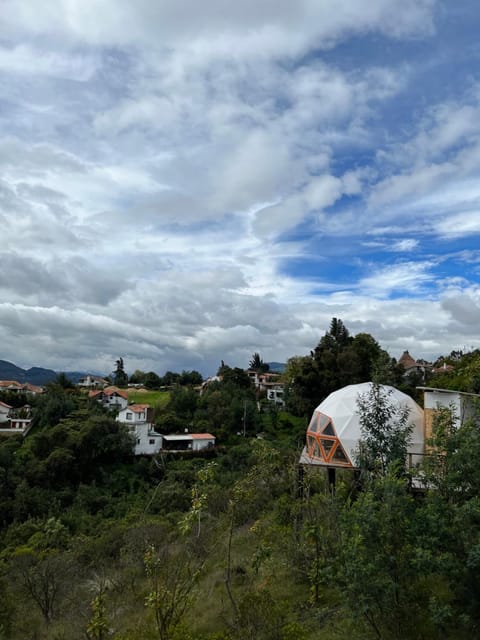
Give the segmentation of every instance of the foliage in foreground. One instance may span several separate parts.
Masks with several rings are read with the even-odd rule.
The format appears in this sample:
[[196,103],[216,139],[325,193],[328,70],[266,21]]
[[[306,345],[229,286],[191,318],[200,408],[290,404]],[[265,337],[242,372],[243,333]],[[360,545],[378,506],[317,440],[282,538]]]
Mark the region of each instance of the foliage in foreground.
[[[210,458],[173,456],[157,460],[133,460],[128,434],[108,415],[67,389],[56,389],[43,398],[35,429],[27,439],[13,438],[0,442],[0,637],[15,639],[164,640],[329,640],[339,639],[450,640],[479,637],[480,496],[480,421],[477,415],[459,429],[448,410],[439,412],[434,427],[434,451],[422,472],[430,490],[421,496],[412,494],[408,475],[398,472],[409,430],[404,415],[392,416],[386,398],[363,398],[364,434],[368,454],[361,488],[346,471],[332,493],[321,470],[310,469],[299,475],[294,419],[286,415],[261,415],[263,439],[231,436],[230,445]],[[174,396],[174,415],[189,411],[190,396],[184,393]],[[194,407],[206,410],[213,401],[210,394]],[[222,400],[229,386],[211,389]],[[233,415],[221,401],[219,406],[227,420]],[[392,419],[391,430],[381,428]]]

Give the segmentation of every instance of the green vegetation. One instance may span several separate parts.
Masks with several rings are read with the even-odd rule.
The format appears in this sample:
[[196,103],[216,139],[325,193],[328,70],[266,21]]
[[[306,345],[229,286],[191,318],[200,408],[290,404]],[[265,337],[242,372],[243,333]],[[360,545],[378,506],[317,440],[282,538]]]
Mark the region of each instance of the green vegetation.
[[[359,403],[363,436],[361,485],[347,470],[338,474],[334,492],[321,469],[299,469],[297,462],[306,431],[306,408],[314,399],[313,370],[329,385],[352,382],[375,371],[378,377],[396,375],[395,365],[369,336],[350,338],[344,326],[336,321],[316,354],[289,362],[290,372],[299,370],[301,380],[293,387],[291,404],[299,409],[296,416],[260,400],[243,372],[222,363],[223,381],[210,384],[201,395],[188,386],[175,385],[168,393],[153,392],[133,400],[156,405],[156,421],[166,430],[189,426],[216,434],[219,447],[200,456],[165,454],[156,459],[134,458],[129,434],[107,411],[58,379],[33,405],[35,425],[26,438],[15,436],[0,441],[0,638],[48,640],[154,640],[469,640],[479,636],[480,502],[480,410],[458,429],[448,409],[437,412],[431,453],[422,471],[429,490],[419,497],[411,491],[411,480],[401,464],[409,431],[404,414],[393,415],[387,398],[377,388]],[[443,374],[443,386],[461,380],[465,391],[476,388],[479,353],[458,356],[453,369]],[[363,374],[353,354],[366,353]],[[332,363],[332,379],[327,377],[327,360]]]
[[167,391],[142,391],[132,388],[127,390],[130,403],[148,404],[157,409],[163,409],[168,404],[170,397],[170,393]]

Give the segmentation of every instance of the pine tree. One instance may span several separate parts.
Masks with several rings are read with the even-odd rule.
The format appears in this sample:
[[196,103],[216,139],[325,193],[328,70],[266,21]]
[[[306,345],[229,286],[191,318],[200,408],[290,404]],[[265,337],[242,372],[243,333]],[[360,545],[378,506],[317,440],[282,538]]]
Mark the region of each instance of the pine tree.
[[128,385],[128,376],[124,369],[124,365],[123,358],[119,357],[116,361],[116,368],[113,375],[114,379],[114,384],[119,387],[124,387]]

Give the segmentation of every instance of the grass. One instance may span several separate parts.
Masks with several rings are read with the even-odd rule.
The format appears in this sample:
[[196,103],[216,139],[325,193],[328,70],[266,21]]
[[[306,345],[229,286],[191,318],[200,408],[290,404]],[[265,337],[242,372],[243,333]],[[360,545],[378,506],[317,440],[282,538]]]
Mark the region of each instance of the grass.
[[165,407],[169,400],[170,396],[169,391],[139,391],[135,389],[129,389],[128,392],[129,402],[137,404],[149,404],[154,407],[162,408]]

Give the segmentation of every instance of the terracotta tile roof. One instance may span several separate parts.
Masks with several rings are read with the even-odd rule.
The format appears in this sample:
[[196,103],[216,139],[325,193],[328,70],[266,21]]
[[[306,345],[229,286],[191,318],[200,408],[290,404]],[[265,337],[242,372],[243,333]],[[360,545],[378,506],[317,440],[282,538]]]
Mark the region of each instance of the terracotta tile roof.
[[413,358],[409,353],[408,351],[404,351],[398,362],[401,365],[406,369],[411,367],[416,366],[416,362]]
[[126,410],[129,410],[135,413],[140,413],[150,408],[150,404],[133,404],[126,407]]
[[103,390],[103,394],[110,396],[115,395],[115,394],[127,400],[128,400],[128,395],[126,392],[121,390],[117,388],[108,388]]
[[189,434],[192,439],[200,440],[201,439],[214,439],[216,438],[212,435],[208,433],[201,433],[199,434]]
[[32,393],[43,393],[44,390],[43,387],[38,386],[30,383],[26,383],[21,387],[25,390]]
[[43,388],[39,386],[33,385],[29,383],[19,383],[18,381],[8,380],[0,380],[0,388],[13,388],[17,390],[21,390],[26,391],[32,393],[43,393]]
[[118,395],[128,401],[128,394],[125,392],[115,387],[110,387],[103,390],[93,390],[89,391],[88,397],[93,398],[105,396],[109,396]]

